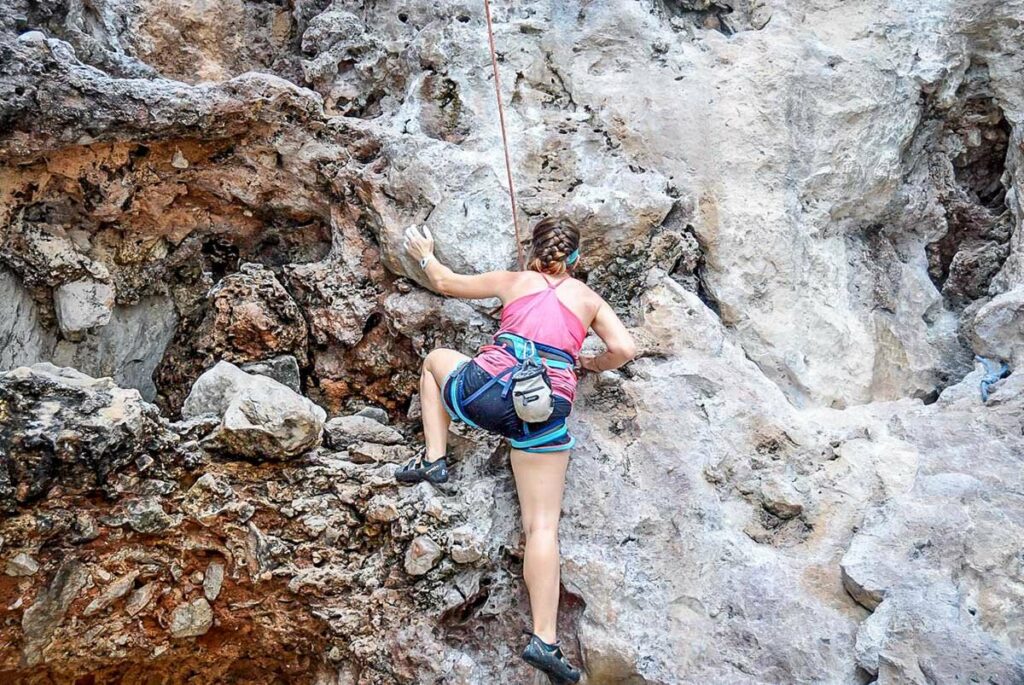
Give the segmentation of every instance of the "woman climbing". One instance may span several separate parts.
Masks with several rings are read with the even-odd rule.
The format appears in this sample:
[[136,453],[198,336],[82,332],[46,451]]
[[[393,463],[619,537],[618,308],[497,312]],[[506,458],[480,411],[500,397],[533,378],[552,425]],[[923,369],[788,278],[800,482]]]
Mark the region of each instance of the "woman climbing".
[[[524,577],[529,595],[534,631],[521,657],[559,682],[578,682],[581,672],[569,664],[557,642],[556,623],[560,583],[557,532],[569,452],[575,441],[565,428],[576,390],[575,363],[592,372],[612,370],[631,360],[636,350],[628,332],[606,301],[571,275],[579,257],[579,231],[570,221],[544,218],[533,227],[527,271],[497,271],[474,275],[458,275],[435,259],[431,234],[412,228],[407,231],[405,249],[420,264],[433,289],[445,295],[471,299],[498,297],[504,303],[499,328],[491,344],[483,346],[473,359],[453,349],[436,348],[425,358],[419,379],[426,450],[395,472],[397,481],[442,483],[448,480],[446,456],[448,426],[452,418],[500,434],[511,441],[511,461],[525,530]],[[605,342],[606,352],[595,356],[578,356],[589,327]]]

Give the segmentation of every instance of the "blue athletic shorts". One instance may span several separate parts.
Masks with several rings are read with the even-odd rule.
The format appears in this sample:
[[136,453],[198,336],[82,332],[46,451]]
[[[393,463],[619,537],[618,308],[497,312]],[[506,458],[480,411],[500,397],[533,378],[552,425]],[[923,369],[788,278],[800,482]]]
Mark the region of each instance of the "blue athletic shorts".
[[[572,411],[572,403],[558,395],[553,395],[553,413],[546,422],[525,424],[516,414],[511,393],[502,398],[504,387],[501,382],[495,383],[467,406],[461,402],[489,381],[493,377],[471,360],[462,363],[447,376],[442,392],[444,407],[453,420],[461,420],[451,404],[453,384],[456,386],[463,414],[480,428],[503,436],[511,440],[521,441],[540,434],[561,424]],[[520,448],[528,452],[551,452],[570,448],[575,441],[567,431],[563,436],[533,448]]]

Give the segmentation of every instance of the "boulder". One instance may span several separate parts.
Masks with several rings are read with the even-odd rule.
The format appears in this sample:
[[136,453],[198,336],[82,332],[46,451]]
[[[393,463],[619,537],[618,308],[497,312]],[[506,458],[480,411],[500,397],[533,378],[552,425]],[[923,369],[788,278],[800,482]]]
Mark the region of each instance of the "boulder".
[[205,440],[206,446],[234,456],[258,460],[274,460],[289,459],[312,449],[320,444],[326,412],[314,403],[274,380],[264,376],[248,374],[229,362],[222,361],[206,372],[196,381],[183,406],[182,415],[187,419],[210,413],[221,416],[220,424]]
[[996,296],[978,309],[970,326],[970,340],[975,353],[981,356],[1008,362],[1015,367],[1024,361],[1024,285]]

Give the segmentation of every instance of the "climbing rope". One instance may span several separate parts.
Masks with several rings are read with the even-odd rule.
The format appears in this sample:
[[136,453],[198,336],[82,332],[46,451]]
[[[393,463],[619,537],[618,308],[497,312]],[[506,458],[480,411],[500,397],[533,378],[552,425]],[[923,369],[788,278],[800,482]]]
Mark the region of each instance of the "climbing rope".
[[506,169],[517,252],[518,265],[520,270],[525,269],[525,260],[521,241],[516,208],[516,204],[511,167],[510,154],[507,139],[502,100],[500,90],[500,83],[493,32],[489,0],[484,0],[484,4],[491,62],[494,76],[495,90]]

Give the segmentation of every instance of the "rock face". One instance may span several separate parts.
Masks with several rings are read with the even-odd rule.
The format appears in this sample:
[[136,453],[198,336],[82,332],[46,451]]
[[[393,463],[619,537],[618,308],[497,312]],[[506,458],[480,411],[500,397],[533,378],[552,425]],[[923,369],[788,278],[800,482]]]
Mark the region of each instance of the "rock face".
[[[479,4],[127,0],[9,2],[0,7],[0,532],[3,679],[18,682],[300,682],[341,684],[527,682],[533,674],[517,660],[520,631],[528,622],[516,497],[504,447],[460,428],[452,432],[452,489],[397,488],[389,474],[418,447],[416,394],[420,358],[439,344],[471,352],[495,330],[494,302],[455,301],[425,291],[423,273],[400,249],[409,222],[430,227],[441,259],[461,272],[512,267],[515,254],[484,20]],[[1022,412],[1024,241],[1021,236],[1024,4],[1020,0],[771,2],[529,0],[491,5],[522,224],[548,212],[570,215],[584,228],[580,276],[611,303],[637,336],[641,357],[624,369],[583,379],[572,422],[576,434],[561,531],[563,597],[559,633],[590,683],[1024,683]],[[1012,372],[981,403],[974,354],[1009,363]]]

